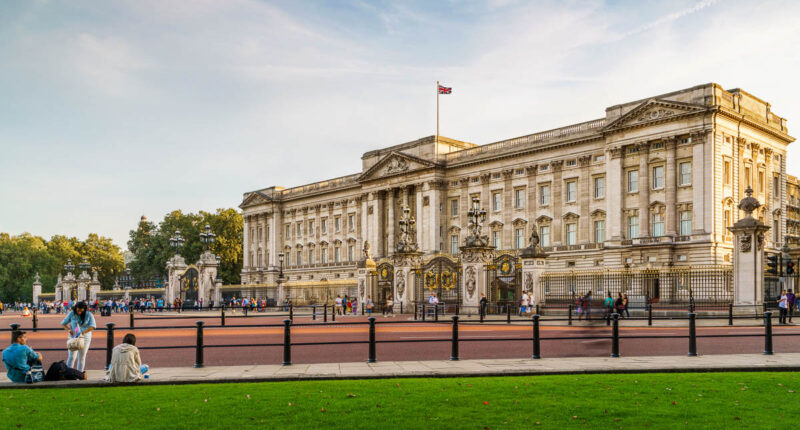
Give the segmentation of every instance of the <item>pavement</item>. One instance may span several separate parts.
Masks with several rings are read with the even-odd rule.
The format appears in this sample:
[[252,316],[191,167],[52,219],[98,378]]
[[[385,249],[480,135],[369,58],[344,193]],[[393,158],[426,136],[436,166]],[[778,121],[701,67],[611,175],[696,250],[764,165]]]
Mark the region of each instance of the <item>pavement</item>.
[[[381,361],[374,363],[359,362],[281,365],[259,365],[155,368],[151,370],[151,377],[138,385],[171,385],[175,384],[328,380],[424,377],[526,376],[564,374],[686,372],[771,371],[800,371],[800,353],[784,353],[775,355],[749,354],[702,355],[696,357],[678,356],[620,357],[581,357],[530,359],[483,359],[452,361],[446,360],[412,361]],[[103,381],[104,372],[100,370],[88,370],[86,381],[65,381],[40,383],[32,385],[10,383],[3,375],[0,379],[0,388],[88,387],[111,386]]]

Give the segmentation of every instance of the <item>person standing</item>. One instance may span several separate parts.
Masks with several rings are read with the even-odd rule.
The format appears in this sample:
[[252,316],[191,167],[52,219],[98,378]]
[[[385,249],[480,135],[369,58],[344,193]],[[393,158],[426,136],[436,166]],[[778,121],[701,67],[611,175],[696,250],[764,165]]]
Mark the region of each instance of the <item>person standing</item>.
[[352,301],[351,305],[352,307],[352,313],[355,317],[357,314],[358,302],[357,298],[354,298]]
[[388,295],[386,299],[386,306],[384,310],[384,316],[386,316],[391,315],[393,318],[393,300],[391,295]]
[[582,296],[580,305],[581,311],[577,320],[581,320],[585,315],[586,320],[590,320],[590,311],[592,295],[592,291],[588,291],[584,296]]
[[335,300],[335,311],[337,315],[341,315],[342,311],[342,299],[340,295],[337,295],[336,299]]
[[605,318],[608,322],[609,321],[613,312],[614,302],[613,297],[612,299],[612,294],[609,292],[604,302],[605,314]]
[[629,302],[627,294],[623,294],[622,301],[623,306],[623,310],[626,316],[626,318],[630,318],[630,315],[628,309]]
[[371,316],[374,305],[370,297],[367,297],[366,300],[365,305],[366,307],[365,308],[368,315],[369,316]]
[[480,310],[479,308],[480,315],[485,319],[486,315],[488,303],[485,293],[481,293],[481,297],[479,303]]
[[96,323],[93,314],[88,311],[87,303],[81,301],[76,304],[72,311],[69,312],[66,317],[62,320],[61,324],[68,333],[68,338],[76,338],[82,336],[84,337],[83,347],[74,351],[70,349],[68,353],[67,366],[76,369],[80,371],[84,371],[86,354],[87,354],[91,343],[92,333],[96,328]]
[[528,307],[529,297],[527,293],[528,292],[523,292],[521,300],[520,311],[520,316],[524,316],[526,315],[528,311]]
[[787,319],[788,303],[788,299],[786,290],[785,289],[781,291],[781,295],[777,302],[778,302],[780,314],[779,312],[779,324],[786,324]]
[[787,293],[788,316],[788,323],[792,323],[792,319],[794,307],[796,306],[797,298],[791,289]]

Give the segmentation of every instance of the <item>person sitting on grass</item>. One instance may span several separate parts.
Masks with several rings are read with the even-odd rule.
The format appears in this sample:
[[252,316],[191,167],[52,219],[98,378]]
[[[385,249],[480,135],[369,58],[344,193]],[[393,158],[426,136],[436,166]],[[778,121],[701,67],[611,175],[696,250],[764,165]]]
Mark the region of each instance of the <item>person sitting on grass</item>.
[[41,353],[36,353],[31,347],[27,346],[27,337],[25,332],[20,330],[16,330],[12,332],[12,344],[2,352],[2,360],[7,369],[7,375],[8,379],[15,383],[25,383],[26,375],[32,365],[41,363],[42,359]]
[[139,351],[136,347],[136,338],[134,334],[128,332],[123,339],[123,343],[113,348],[111,361],[105,377],[106,382],[137,382],[142,380],[150,367],[142,364]]

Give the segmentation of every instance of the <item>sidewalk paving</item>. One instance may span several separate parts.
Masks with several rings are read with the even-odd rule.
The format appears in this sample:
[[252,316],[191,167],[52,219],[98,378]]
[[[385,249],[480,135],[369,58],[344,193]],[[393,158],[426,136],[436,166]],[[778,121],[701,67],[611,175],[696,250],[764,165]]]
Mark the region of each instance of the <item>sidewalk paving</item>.
[[[372,363],[358,362],[314,364],[225,366],[211,366],[200,368],[155,368],[151,370],[151,378],[143,381],[139,385],[282,381],[424,377],[518,376],[558,374],[688,372],[753,371],[800,371],[800,353],[783,353],[774,355],[751,354],[703,355],[697,357],[677,356],[623,357],[619,358],[599,357],[545,358],[539,360],[525,359],[487,359],[452,361],[444,360],[422,361],[388,361]],[[30,385],[10,383],[4,375],[0,378],[0,388],[82,387],[111,385],[102,381],[105,371],[89,370],[87,381],[69,381],[47,382]]]

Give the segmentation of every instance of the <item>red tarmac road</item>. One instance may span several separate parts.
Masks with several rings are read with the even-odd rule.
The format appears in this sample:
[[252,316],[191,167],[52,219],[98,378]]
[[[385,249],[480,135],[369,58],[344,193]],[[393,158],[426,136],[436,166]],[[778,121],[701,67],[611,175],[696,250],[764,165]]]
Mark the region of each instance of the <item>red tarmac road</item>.
[[[227,327],[218,327],[221,319],[183,314],[186,319],[157,319],[152,316],[137,316],[134,330],[130,330],[128,316],[124,314],[107,317],[96,315],[98,329],[110,321],[116,324],[115,343],[119,343],[125,334],[132,331],[136,334],[144,363],[159,367],[191,367],[195,361],[196,329],[193,322],[202,319],[209,326],[204,329],[205,365],[281,364],[283,346],[214,348],[214,345],[283,344],[283,317],[257,318],[227,318]],[[438,360],[450,358],[451,325],[447,323],[394,323],[407,321],[407,316],[393,318],[377,317],[376,341],[418,341],[411,343],[377,343],[377,360]],[[460,356],[465,359],[530,357],[532,352],[532,325],[483,324],[462,322],[459,326]],[[611,336],[611,329],[602,324],[592,327],[541,326],[541,351],[543,357],[592,356],[607,357],[610,352],[610,339],[578,339],[589,336]],[[629,327],[622,321],[620,325],[620,354],[625,356],[685,355],[688,351],[688,338],[624,338],[628,336],[688,336],[688,327],[656,327]],[[755,336],[726,338],[697,338],[697,349],[700,354],[758,353],[764,350],[764,328],[754,321],[752,326],[697,327],[698,335],[750,334]],[[339,317],[335,326],[298,325],[291,328],[292,343],[317,342],[368,341],[368,328],[363,317]],[[368,344],[337,345],[295,345],[292,349],[293,364],[366,361]],[[62,331],[31,331],[31,319],[5,315],[0,320],[0,328],[16,322],[29,332],[29,345],[38,350],[55,348],[59,351],[43,351],[45,366],[56,360],[66,359],[66,334]],[[91,347],[104,349],[89,352],[87,369],[103,369],[105,361],[106,331],[101,329],[94,336]],[[774,352],[800,352],[800,336],[774,336]],[[39,328],[57,328],[63,315],[40,315]],[[800,333],[800,326],[776,326],[773,333]],[[315,324],[321,322],[298,316],[294,324]],[[181,349],[148,349],[148,347],[187,346]],[[167,329],[145,329],[158,326],[172,327]],[[554,337],[568,338],[557,340],[547,340]],[[447,340],[443,342],[430,342],[435,339]]]

